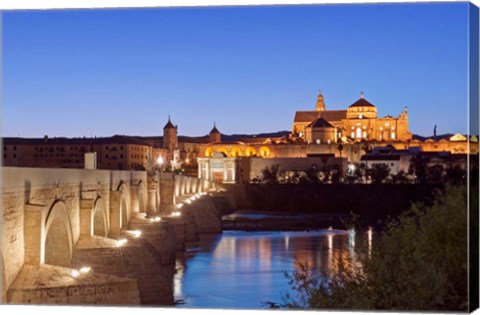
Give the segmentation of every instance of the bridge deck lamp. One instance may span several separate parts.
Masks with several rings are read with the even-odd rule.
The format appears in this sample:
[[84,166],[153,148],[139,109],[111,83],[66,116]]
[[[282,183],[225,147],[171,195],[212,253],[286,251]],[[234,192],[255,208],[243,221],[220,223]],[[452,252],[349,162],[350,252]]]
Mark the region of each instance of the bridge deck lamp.
[[142,232],[139,230],[135,230],[133,231],[129,231],[129,234],[133,235],[135,238],[139,238],[141,236]]
[[[162,220],[161,217],[157,216],[156,217],[150,218],[150,222],[160,222]],[[139,232],[141,233],[140,230]]]
[[89,273],[91,271],[91,267],[87,266],[83,266],[85,267],[80,268],[80,273],[84,273],[82,274]]
[[179,211],[175,211],[171,213],[171,216],[176,217],[177,217],[181,216],[181,212]]
[[120,247],[124,245],[128,242],[127,239],[120,239],[118,240],[117,241],[117,247]]
[[179,203],[179,205],[178,203],[176,207],[179,209],[181,209],[183,207],[183,203]]
[[71,275],[73,278],[77,278],[80,274],[81,273],[77,270],[73,270],[71,271]]

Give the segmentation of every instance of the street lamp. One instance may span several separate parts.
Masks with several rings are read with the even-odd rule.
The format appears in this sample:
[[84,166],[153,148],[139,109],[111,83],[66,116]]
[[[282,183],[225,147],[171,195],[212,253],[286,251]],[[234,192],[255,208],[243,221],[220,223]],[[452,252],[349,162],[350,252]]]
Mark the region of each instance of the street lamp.
[[156,161],[159,166],[162,167],[160,166],[164,163],[164,159],[160,156],[159,156]]

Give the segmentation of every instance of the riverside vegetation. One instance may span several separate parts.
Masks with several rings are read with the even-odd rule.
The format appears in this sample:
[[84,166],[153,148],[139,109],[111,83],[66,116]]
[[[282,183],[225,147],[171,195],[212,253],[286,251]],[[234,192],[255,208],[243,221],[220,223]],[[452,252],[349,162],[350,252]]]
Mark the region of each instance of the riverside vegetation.
[[[423,203],[414,203],[409,210],[387,224],[375,244],[373,252],[369,255],[365,249],[358,252],[361,263],[353,268],[345,268],[347,261],[337,261],[339,271],[334,275],[327,275],[303,264],[298,271],[287,275],[293,288],[297,293],[295,297],[286,295],[283,306],[287,308],[330,309],[436,311],[468,311],[468,283],[467,208],[467,186],[447,184],[444,189],[436,192],[434,201],[430,205]],[[472,188],[471,201],[470,226],[471,231],[478,231],[478,185]],[[472,247],[471,257],[477,259],[473,266],[478,266],[478,244]],[[470,277],[478,277],[478,270]]]

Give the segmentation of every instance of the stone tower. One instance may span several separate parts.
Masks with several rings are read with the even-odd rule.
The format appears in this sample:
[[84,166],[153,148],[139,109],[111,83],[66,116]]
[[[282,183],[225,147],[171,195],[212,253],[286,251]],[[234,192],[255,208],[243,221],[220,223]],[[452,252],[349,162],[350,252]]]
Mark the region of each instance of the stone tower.
[[213,128],[210,132],[209,135],[209,139],[211,143],[220,142],[221,142],[221,134],[217,128],[215,122]]
[[316,109],[316,111],[324,111],[326,110],[324,101],[322,93],[320,92],[317,98]]
[[168,123],[164,126],[163,131],[163,148],[169,150],[169,152],[173,152],[173,151],[177,146],[177,129],[172,123],[169,116]]

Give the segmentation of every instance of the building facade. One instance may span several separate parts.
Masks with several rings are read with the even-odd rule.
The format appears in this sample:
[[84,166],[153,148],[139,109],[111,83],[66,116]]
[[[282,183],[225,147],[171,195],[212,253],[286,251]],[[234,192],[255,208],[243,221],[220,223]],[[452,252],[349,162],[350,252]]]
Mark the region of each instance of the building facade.
[[362,92],[362,96],[345,110],[327,110],[322,93],[318,95],[316,107],[315,111],[297,111],[295,115],[292,130],[292,137],[301,139],[308,143],[337,142],[347,143],[363,141],[399,141],[404,142],[412,140],[412,135],[408,128],[408,110],[406,106],[397,118],[389,115],[382,117],[378,117],[377,107],[365,99]]

